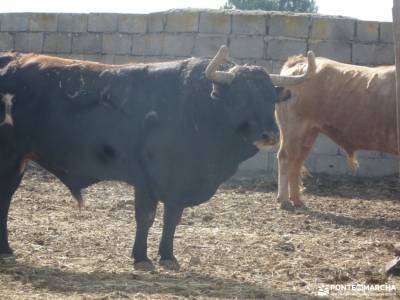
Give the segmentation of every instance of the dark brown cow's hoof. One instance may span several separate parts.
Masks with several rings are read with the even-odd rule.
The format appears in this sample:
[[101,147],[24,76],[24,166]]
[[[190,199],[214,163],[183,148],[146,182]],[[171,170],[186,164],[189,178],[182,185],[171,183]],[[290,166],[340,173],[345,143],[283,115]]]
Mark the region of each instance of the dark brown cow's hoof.
[[135,270],[140,271],[151,271],[155,270],[155,268],[151,260],[144,260],[146,261],[136,262],[135,261],[134,266]]
[[301,210],[307,210],[308,208],[305,204],[305,203],[301,201],[298,201],[293,203],[295,208]]
[[15,257],[13,254],[8,254],[8,253],[6,254],[0,254],[0,264],[14,264],[16,262],[16,258]]
[[282,203],[281,201],[281,205],[280,208],[287,211],[292,212],[296,211],[295,210],[295,207],[293,205],[290,201],[283,201]]
[[160,260],[160,265],[165,269],[169,270],[178,271],[180,268],[180,266],[177,260],[175,259],[170,259],[166,260]]

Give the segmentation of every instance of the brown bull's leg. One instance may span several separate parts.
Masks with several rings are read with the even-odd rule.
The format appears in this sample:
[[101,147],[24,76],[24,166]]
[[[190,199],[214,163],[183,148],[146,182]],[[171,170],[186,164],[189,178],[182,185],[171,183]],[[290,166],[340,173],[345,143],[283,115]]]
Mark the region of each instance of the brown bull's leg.
[[166,268],[175,270],[179,270],[179,265],[176,259],[173,254],[173,241],[176,228],[180,221],[183,213],[183,208],[172,206],[164,205],[164,222],[162,236],[159,248],[159,254],[161,258],[159,263]]
[[295,207],[301,208],[305,206],[304,202],[302,202],[300,198],[301,176],[301,170],[304,162],[310,152],[315,141],[318,135],[318,131],[316,129],[312,129],[302,136],[300,141],[302,145],[298,152],[296,154],[294,159],[293,157],[292,165],[290,170],[289,179],[289,191],[290,199],[293,203]]
[[293,165],[289,178],[289,183],[290,199],[293,203],[293,205],[297,208],[301,208],[305,207],[305,205],[303,201],[302,202],[300,198],[301,176],[301,170],[303,163],[302,159],[301,161],[296,161]]
[[288,174],[290,170],[290,162],[288,159],[288,155],[286,150],[282,145],[278,152],[278,190],[277,201],[281,204],[281,208],[290,211],[295,210],[289,200],[289,188],[288,183],[289,178]]
[[146,270],[150,270],[155,269],[151,261],[147,255],[147,242],[149,230],[152,225],[154,221],[156,210],[157,205],[157,201],[153,200],[148,194],[148,193],[137,188],[135,190],[135,209],[136,229],[136,233],[135,240],[132,253],[132,257],[134,258],[134,265],[136,269]]
[[21,181],[22,177],[16,169],[14,172],[7,174],[5,173],[0,176],[0,256],[11,256],[13,253],[9,246],[8,239],[8,230],[7,225],[8,213],[12,197],[14,193],[18,187]]

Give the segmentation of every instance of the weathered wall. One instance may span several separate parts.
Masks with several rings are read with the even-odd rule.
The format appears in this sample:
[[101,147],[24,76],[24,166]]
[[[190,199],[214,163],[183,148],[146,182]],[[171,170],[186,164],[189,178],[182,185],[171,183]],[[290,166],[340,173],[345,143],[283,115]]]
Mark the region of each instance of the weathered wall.
[[[249,63],[261,65],[271,72],[278,73],[283,63],[288,56],[301,53],[305,54],[307,50],[314,50],[316,54],[349,63],[368,65],[393,64],[394,60],[391,23],[361,21],[347,18],[316,16],[305,14],[286,14],[267,12],[254,12],[199,10],[176,10],[146,15],[122,14],[34,14],[29,13],[17,14],[0,14],[0,51],[14,50],[24,52],[46,53],[66,57],[92,60],[106,63],[149,62],[192,56],[213,56],[221,44],[228,44],[232,58],[241,63]],[[320,137],[307,162],[308,169],[312,172],[324,172],[336,174],[351,173],[340,149],[326,138]],[[361,152],[359,175],[374,176],[394,173],[398,170],[397,160],[385,154],[366,152]],[[259,155],[243,165],[242,170],[261,170],[276,171],[276,154],[273,151]]]

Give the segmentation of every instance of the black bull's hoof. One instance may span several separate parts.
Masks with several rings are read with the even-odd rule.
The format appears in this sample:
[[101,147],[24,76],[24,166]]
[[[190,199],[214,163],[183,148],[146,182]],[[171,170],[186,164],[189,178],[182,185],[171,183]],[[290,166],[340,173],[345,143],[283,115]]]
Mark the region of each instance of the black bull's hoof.
[[169,259],[165,260],[160,260],[160,265],[165,269],[169,270],[178,271],[180,268],[180,266],[177,260],[175,259]]
[[0,265],[3,264],[13,264],[17,261],[16,260],[15,256],[11,253],[6,253],[4,254],[0,254]]
[[136,262],[135,261],[134,266],[135,270],[142,271],[153,271],[155,268],[151,260],[144,260],[146,261]]

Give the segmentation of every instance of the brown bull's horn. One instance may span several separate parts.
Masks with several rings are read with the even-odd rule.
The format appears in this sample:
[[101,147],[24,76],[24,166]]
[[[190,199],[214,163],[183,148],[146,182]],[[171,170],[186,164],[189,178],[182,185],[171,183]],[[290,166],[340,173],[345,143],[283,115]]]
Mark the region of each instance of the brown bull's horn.
[[219,50],[215,56],[211,61],[207,67],[205,71],[206,78],[215,82],[225,84],[230,84],[234,78],[234,74],[230,72],[221,71],[217,71],[217,69],[224,61],[228,53],[228,48],[224,45],[222,46],[221,46]]
[[4,94],[2,97],[2,102],[4,103],[5,107],[5,115],[4,120],[0,125],[1,126],[7,124],[11,126],[14,126],[13,121],[11,113],[12,113],[12,100],[14,97],[13,95],[9,94]]
[[308,60],[308,64],[306,73],[301,75],[296,75],[288,76],[275,74],[271,74],[269,75],[272,82],[275,86],[281,87],[297,85],[302,83],[308,79],[315,74],[316,70],[316,66],[315,57],[313,51],[308,51],[307,56]]

